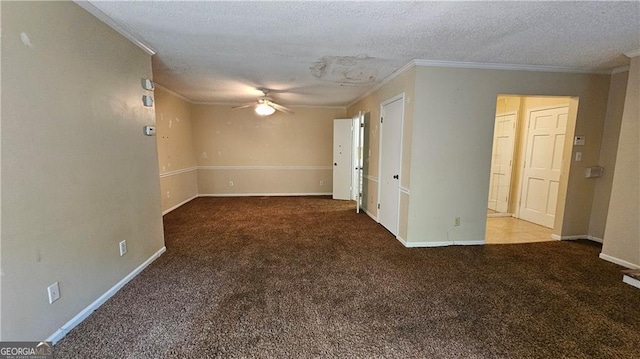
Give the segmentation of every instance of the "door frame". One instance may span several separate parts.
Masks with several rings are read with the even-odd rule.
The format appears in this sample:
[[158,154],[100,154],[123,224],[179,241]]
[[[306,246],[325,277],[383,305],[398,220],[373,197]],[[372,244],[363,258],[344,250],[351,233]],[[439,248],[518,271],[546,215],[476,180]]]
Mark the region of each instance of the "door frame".
[[[400,157],[398,160],[399,175],[402,175],[402,166],[404,135],[405,100],[405,92],[403,92],[380,103],[379,112],[380,117],[382,118],[384,106],[399,100],[401,101],[402,108],[400,122]],[[383,122],[380,122],[379,138],[378,143],[379,143],[378,164],[378,176],[377,205],[380,205],[382,181],[382,164],[383,140],[384,126]],[[400,217],[401,180],[402,179],[398,179],[398,201],[396,211],[396,226],[394,235],[398,238],[399,233]],[[376,222],[380,224],[380,214],[378,208],[376,210]]]

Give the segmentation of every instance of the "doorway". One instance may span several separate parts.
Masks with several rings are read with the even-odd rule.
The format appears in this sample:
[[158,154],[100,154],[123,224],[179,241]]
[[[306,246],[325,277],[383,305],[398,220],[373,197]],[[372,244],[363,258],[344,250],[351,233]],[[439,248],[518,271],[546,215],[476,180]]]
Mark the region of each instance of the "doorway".
[[356,201],[356,212],[359,213],[362,204],[363,182],[363,157],[364,135],[364,114],[360,111],[357,115],[349,119],[334,119],[333,147],[333,199]]
[[[573,132],[576,109],[570,109],[578,104],[569,97],[499,95],[497,99],[489,183],[490,184],[487,209],[487,229],[485,243],[520,243],[550,240],[559,201],[559,193],[567,193],[560,190],[560,174],[568,174],[569,168],[562,168],[562,163],[570,163],[571,152],[564,153],[566,140],[573,137]],[[570,118],[569,113],[574,113],[574,118]]]

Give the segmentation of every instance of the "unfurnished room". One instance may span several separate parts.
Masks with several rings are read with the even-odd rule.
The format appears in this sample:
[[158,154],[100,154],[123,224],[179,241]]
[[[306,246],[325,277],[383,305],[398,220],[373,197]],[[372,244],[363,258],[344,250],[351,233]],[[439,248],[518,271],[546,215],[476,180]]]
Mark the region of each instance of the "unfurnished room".
[[88,1],[0,1],[0,358],[639,358],[640,348],[640,2],[434,1]]

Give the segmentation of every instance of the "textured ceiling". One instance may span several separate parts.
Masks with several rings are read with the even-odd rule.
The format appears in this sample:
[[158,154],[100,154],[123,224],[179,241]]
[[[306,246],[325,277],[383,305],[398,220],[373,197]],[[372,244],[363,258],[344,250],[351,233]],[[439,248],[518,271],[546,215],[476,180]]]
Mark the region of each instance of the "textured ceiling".
[[155,81],[195,102],[240,103],[253,100],[262,93],[255,88],[262,87],[273,89],[272,96],[284,105],[347,105],[413,59],[445,61],[564,67],[580,69],[604,69],[627,65],[629,60],[622,54],[640,49],[640,2],[307,2],[222,2],[140,1],[113,2],[91,1],[91,4],[157,52],[153,59]]

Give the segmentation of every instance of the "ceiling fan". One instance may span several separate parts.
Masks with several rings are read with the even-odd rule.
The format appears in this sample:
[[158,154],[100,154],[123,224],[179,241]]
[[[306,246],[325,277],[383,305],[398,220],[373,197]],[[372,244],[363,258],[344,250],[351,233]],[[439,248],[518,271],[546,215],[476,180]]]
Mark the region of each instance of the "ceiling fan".
[[291,114],[294,112],[286,107],[278,104],[274,102],[272,98],[267,95],[271,92],[267,89],[262,88],[258,89],[263,92],[264,96],[258,97],[257,102],[253,102],[234,107],[233,109],[245,108],[255,106],[255,112],[260,116],[269,116],[273,114],[276,110],[287,113]]

